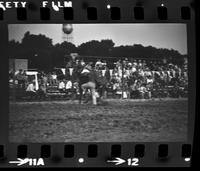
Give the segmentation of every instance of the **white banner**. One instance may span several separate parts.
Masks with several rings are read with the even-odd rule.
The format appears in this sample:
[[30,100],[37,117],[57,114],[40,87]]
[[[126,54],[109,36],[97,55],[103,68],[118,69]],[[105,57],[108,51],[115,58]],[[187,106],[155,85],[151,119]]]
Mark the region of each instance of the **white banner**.
[[102,70],[102,75],[105,76],[106,70]]
[[123,98],[126,98],[124,99],[128,98],[127,92],[123,92]]
[[61,70],[65,76],[65,74],[66,69],[65,68],[61,68]]
[[112,76],[113,72],[113,69],[110,69],[109,72],[110,72],[110,76]]
[[69,68],[70,77],[71,75],[72,77],[73,69],[74,68]]
[[129,77],[130,75],[130,70],[126,70],[126,73]]
[[172,73],[173,73],[173,77],[175,77],[176,72],[173,70]]
[[122,70],[120,68],[118,71],[119,76],[122,77]]

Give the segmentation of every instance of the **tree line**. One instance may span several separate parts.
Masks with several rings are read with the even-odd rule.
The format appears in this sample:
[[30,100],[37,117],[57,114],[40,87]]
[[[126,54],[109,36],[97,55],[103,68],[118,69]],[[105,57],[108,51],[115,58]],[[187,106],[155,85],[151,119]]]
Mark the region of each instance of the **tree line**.
[[[30,34],[30,32],[26,32],[23,37],[21,43],[13,40],[9,41],[8,45],[9,47],[9,58],[15,58],[28,59],[30,68],[46,69],[50,69],[54,67],[64,67],[64,62],[70,59],[65,57],[69,56],[72,53],[77,53],[81,56],[97,56],[100,58],[103,57],[114,57],[118,58],[125,57],[131,59],[141,58],[146,59],[157,59],[161,60],[165,59],[169,62],[181,65],[183,64],[185,55],[180,54],[177,50],[172,49],[160,48],[149,46],[144,47],[144,46],[140,44],[136,44],[123,46],[115,46],[115,43],[111,40],[108,39],[99,41],[95,40],[90,41],[80,44],[82,45],[76,46],[69,42],[64,41],[64,42],[53,45],[52,40],[44,35],[41,34],[37,35]],[[111,59],[107,59],[111,62],[115,62]]]

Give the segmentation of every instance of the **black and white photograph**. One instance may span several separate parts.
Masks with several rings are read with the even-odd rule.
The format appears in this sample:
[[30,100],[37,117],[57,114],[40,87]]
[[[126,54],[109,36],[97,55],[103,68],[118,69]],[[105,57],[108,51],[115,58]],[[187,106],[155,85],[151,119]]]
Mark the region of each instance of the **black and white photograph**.
[[187,25],[179,23],[149,23],[141,24],[137,23],[99,24],[76,24],[63,23],[59,24],[8,24],[9,70],[9,141],[16,143],[93,142],[186,142],[188,138],[188,66]]

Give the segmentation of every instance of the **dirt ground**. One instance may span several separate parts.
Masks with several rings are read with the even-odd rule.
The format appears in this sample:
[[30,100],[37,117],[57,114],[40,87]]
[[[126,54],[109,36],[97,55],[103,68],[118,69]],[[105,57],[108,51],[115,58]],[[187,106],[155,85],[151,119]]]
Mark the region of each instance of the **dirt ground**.
[[9,125],[9,140],[12,142],[61,142],[139,142],[172,141],[185,141],[187,138],[187,126],[188,104],[187,99],[176,99],[154,100],[118,100],[106,100],[103,105],[95,106],[88,104],[79,105],[77,101],[57,101],[35,102],[10,102]]

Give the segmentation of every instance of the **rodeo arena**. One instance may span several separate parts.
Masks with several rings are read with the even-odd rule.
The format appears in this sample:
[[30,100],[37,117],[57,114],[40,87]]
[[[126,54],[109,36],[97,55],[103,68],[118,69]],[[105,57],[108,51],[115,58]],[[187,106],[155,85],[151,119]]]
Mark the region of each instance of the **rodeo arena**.
[[[131,60],[132,62],[125,58],[112,63],[107,63],[106,58],[98,59],[92,62],[88,61],[89,57],[85,61],[83,56],[77,56],[74,58],[72,54],[69,58],[65,68],[55,68],[50,72],[46,73],[43,71],[28,69],[28,61],[23,59],[13,60],[12,63],[18,64],[19,69],[15,71],[11,69],[9,73],[10,97],[10,113],[11,117],[10,126],[10,140],[16,142],[71,142],[86,142],[101,141],[105,142],[116,141],[181,141],[186,139],[187,131],[187,112],[188,80],[187,64],[181,67],[164,61],[147,61],[140,59]],[[112,65],[112,68],[107,67]]]

